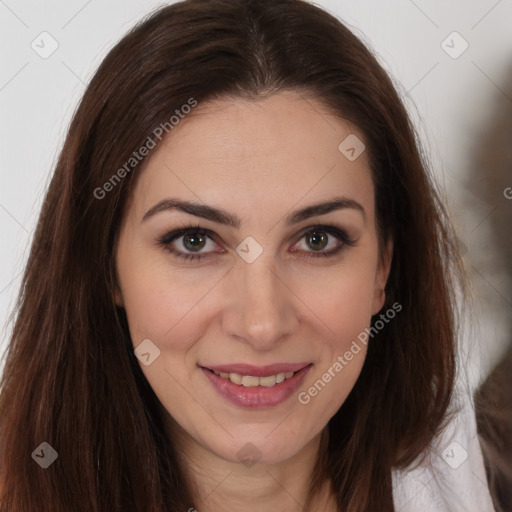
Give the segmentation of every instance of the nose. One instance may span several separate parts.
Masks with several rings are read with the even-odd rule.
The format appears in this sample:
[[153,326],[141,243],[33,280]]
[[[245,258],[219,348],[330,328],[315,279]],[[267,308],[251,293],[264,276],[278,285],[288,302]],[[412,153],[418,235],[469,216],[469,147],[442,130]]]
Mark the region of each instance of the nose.
[[240,341],[251,345],[255,350],[266,351],[274,349],[277,344],[298,329],[300,316],[298,309],[300,303],[286,282],[286,276],[283,275],[261,255],[257,260],[249,264],[244,261],[239,261],[224,284],[224,293],[227,300],[223,309],[222,325],[224,333]]

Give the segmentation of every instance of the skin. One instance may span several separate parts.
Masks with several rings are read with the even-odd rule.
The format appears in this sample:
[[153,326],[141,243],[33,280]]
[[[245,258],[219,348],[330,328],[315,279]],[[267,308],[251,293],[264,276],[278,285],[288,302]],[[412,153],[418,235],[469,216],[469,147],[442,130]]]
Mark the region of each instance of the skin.
[[[177,440],[202,511],[233,510],[302,510],[323,430],[349,394],[359,376],[366,352],[365,346],[308,404],[300,404],[296,393],[280,405],[249,410],[232,404],[218,394],[199,367],[243,362],[259,366],[279,362],[309,362],[313,365],[299,391],[307,390],[344,354],[385,302],[384,288],[389,272],[392,248],[388,243],[385,261],[379,264],[374,205],[374,189],[366,153],[350,162],[337,148],[350,133],[365,141],[357,128],[327,112],[319,103],[288,91],[256,102],[239,99],[224,99],[199,105],[151,154],[137,180],[125,214],[116,249],[118,284],[116,303],[125,308],[134,348],[148,338],[160,349],[160,355],[148,366],[140,366],[168,415],[168,434]],[[198,251],[208,256],[200,262],[176,259],[157,239],[189,224],[212,230],[216,234]],[[202,203],[226,210],[242,219],[238,229],[175,210],[162,211],[143,221],[144,214],[158,202],[169,197]],[[332,257],[305,257],[317,247],[306,234],[308,228],[327,223],[344,230],[355,242]],[[353,208],[339,209],[286,227],[283,218],[299,208],[332,199],[337,194],[359,202],[365,214]],[[241,258],[235,250],[250,235],[264,250],[252,264]],[[257,447],[259,460],[254,466],[243,465],[237,454],[248,442]],[[181,237],[171,243],[177,251],[194,253]],[[312,510],[334,510],[332,503],[316,501]],[[335,236],[327,234],[326,253],[340,243]]]

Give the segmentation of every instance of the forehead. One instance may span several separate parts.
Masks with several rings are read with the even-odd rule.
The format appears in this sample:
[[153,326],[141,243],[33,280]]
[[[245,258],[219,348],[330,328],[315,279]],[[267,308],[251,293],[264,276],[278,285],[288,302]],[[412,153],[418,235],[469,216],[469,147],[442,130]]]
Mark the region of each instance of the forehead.
[[344,141],[364,143],[364,137],[357,128],[326,110],[322,105],[295,92],[276,94],[263,100],[221,99],[198,105],[191,115],[184,118],[154,150],[144,168],[135,188],[135,201],[139,209],[150,206],[167,195],[220,205],[248,215],[255,210],[274,214],[298,204],[308,204],[335,195],[343,195],[365,203],[369,213],[373,216],[373,185],[367,157],[364,151],[354,160],[347,158]]

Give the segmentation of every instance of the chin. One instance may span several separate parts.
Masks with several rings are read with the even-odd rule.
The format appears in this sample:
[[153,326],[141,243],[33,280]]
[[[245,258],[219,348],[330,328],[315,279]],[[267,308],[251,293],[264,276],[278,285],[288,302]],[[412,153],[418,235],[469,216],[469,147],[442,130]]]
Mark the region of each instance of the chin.
[[296,455],[307,445],[310,439],[302,439],[292,432],[284,431],[280,433],[275,432],[269,435],[266,428],[264,434],[254,433],[242,436],[226,437],[226,443],[219,443],[211,446],[210,450],[220,457],[233,463],[241,464],[247,467],[251,467],[255,464],[272,465],[281,463],[293,458]]

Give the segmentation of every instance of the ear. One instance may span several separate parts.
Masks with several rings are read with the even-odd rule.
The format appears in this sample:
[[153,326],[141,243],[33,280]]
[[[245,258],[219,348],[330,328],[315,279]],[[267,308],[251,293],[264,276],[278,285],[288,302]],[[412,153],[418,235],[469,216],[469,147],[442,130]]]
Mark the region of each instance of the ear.
[[379,260],[379,265],[376,272],[374,288],[374,293],[372,301],[371,316],[377,314],[382,308],[385,302],[385,287],[389,276],[393,254],[393,243],[391,237],[387,242],[384,255]]
[[116,305],[120,307],[124,307],[124,303],[120,288],[119,288],[117,284],[115,285],[114,296]]

